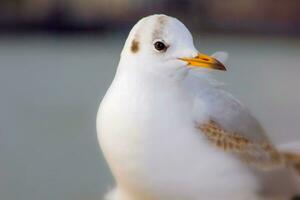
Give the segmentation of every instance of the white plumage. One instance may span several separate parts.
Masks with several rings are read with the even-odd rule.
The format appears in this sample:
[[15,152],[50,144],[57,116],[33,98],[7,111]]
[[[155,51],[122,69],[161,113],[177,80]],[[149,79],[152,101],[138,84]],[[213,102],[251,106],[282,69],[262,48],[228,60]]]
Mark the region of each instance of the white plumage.
[[[237,157],[214,146],[197,126],[212,120],[217,122],[224,130],[231,131],[254,142],[268,141],[263,129],[257,121],[243,105],[231,95],[220,88],[215,80],[210,78],[207,70],[201,69],[194,71],[187,65],[186,58],[194,58],[199,54],[194,46],[191,34],[185,26],[178,20],[164,15],[154,15],[142,19],[132,29],[126,41],[121,57],[116,75],[100,106],[97,121],[98,136],[101,147],[116,180],[117,186],[108,196],[108,200],[217,200],[221,199],[236,200],[248,200],[267,199],[267,194],[272,196],[272,189],[266,189],[265,183],[261,178],[269,174],[276,175],[277,167],[271,172],[261,171],[243,162]],[[276,193],[276,198],[287,199],[293,195],[298,186],[289,185],[289,189]],[[155,46],[156,41],[161,41],[166,45],[166,49],[158,51]],[[222,61],[226,60],[227,55],[223,53],[217,53],[212,56]],[[292,179],[288,176],[287,183],[292,184]]]

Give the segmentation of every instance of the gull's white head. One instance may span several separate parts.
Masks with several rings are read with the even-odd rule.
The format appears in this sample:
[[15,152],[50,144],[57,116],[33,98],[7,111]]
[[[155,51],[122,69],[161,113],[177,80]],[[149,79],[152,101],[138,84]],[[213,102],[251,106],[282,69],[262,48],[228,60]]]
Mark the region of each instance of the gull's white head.
[[140,20],[131,30],[124,47],[121,56],[120,66],[124,66],[137,69],[133,70],[146,70],[147,73],[155,73],[164,74],[171,77],[175,76],[176,77],[183,75],[191,68],[198,67],[222,70],[226,70],[223,64],[214,58],[198,52],[194,46],[192,35],[183,23],[181,23],[178,19],[164,15],[151,15]]

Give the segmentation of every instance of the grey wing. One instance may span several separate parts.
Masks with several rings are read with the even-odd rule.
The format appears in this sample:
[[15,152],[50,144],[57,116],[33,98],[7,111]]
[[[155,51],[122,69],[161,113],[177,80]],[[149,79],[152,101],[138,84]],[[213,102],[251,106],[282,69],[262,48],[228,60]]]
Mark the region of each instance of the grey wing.
[[191,72],[185,80],[184,85],[194,98],[194,106],[195,112],[201,112],[202,107],[204,106],[213,121],[217,122],[221,126],[228,131],[236,132],[252,140],[259,141],[263,140],[264,141],[268,140],[264,130],[261,125],[258,121],[251,113],[248,108],[241,103],[241,102],[228,92],[222,89],[221,83],[212,78],[207,74],[198,74]]
[[284,157],[268,139],[263,129],[259,123],[251,114],[245,106],[244,106],[230,94],[218,88],[211,88],[208,90],[203,90],[198,92],[196,99],[201,99],[202,104],[204,102],[205,107],[208,111],[206,121],[202,121],[198,122],[197,126],[202,134],[204,134],[209,141],[217,147],[224,151],[234,154],[241,160],[257,168],[266,170],[284,167]]
[[238,133],[247,138],[254,141],[270,141],[266,135],[264,130],[259,122],[243,104],[229,93],[219,88],[209,88],[207,89],[198,91],[197,96],[199,98],[204,102],[207,109],[210,115],[210,120],[217,122],[223,128],[229,131]]

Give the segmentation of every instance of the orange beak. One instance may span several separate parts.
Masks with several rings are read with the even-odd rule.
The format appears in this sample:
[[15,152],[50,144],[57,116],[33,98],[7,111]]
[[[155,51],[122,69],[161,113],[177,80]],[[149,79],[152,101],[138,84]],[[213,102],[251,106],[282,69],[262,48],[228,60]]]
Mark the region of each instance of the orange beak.
[[224,65],[216,59],[210,56],[204,54],[198,53],[199,54],[195,57],[191,58],[182,57],[184,58],[178,58],[179,60],[186,61],[189,67],[200,67],[212,69],[226,71],[226,69]]

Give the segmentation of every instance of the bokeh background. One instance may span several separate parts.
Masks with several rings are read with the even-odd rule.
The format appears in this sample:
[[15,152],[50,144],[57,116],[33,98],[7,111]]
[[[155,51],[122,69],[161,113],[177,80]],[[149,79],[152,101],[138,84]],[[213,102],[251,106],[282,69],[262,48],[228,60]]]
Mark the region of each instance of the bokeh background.
[[214,73],[217,78],[227,83],[226,88],[240,98],[262,122],[275,144],[280,144],[300,140],[300,96],[299,92],[300,80],[300,1],[296,0],[202,0],[196,1],[170,0],[17,0],[0,0],[0,157],[0,200],[100,200],[106,191],[113,186],[113,180],[99,148],[96,137],[95,122],[98,106],[114,75],[121,50],[130,28],[140,17],[156,13],[165,13],[178,18],[184,22],[193,33],[196,47],[207,54],[220,50],[227,51],[230,55],[228,63],[229,70],[225,73]]

